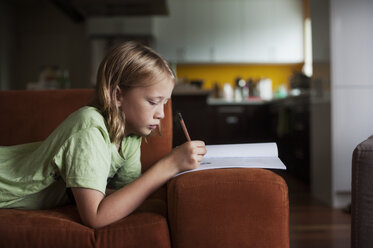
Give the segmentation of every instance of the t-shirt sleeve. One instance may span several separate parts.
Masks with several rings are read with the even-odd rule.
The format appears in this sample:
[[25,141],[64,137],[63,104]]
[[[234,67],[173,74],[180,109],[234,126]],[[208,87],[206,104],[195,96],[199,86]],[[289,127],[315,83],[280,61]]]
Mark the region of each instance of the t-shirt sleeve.
[[97,190],[105,194],[107,180],[110,168],[111,157],[109,147],[102,133],[98,128],[90,128],[85,130],[80,131],[69,137],[56,154],[53,160],[60,172],[60,174],[66,183],[66,187],[76,187],[87,188]]
[[108,187],[114,189],[118,189],[123,187],[127,185],[141,176],[141,138],[134,138],[129,142],[125,143],[122,150],[124,154],[125,159],[125,163],[123,165],[109,182]]

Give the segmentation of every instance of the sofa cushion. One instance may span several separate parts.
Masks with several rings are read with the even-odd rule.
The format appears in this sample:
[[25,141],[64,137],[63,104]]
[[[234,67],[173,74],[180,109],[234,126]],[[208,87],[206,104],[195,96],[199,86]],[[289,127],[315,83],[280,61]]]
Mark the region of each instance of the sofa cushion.
[[168,186],[168,214],[172,240],[172,244],[177,244],[177,248],[232,247],[289,247],[289,220],[288,189],[284,180],[278,175],[269,170],[261,169],[234,168],[228,169],[204,170],[181,175],[171,180]]
[[94,247],[95,237],[94,230],[80,224],[80,219],[75,207],[71,206],[66,206],[61,208],[50,210],[42,210],[36,211],[8,209],[0,209],[0,247],[52,247],[56,248],[75,247],[79,248]]
[[170,240],[168,226],[166,216],[167,211],[165,201],[158,199],[149,199],[144,202],[133,214],[111,225],[95,230],[87,227],[82,224],[77,210],[75,206],[70,205],[55,209],[49,210],[28,210],[0,209],[0,247],[59,247],[63,248],[68,247],[75,247],[79,248],[92,247],[108,247],[112,248],[119,247],[170,247]]
[[155,199],[149,199],[144,202],[133,214],[115,223],[103,228],[96,230],[96,246],[101,248],[105,247],[112,248],[118,247],[125,248],[150,247],[157,248],[162,248],[171,247],[168,225],[166,218],[167,209],[166,208],[166,204],[163,200]]

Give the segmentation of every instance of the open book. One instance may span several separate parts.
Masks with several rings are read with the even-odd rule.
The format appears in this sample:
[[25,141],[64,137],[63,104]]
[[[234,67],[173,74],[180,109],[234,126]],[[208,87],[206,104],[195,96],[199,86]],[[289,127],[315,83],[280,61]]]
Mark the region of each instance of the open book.
[[200,165],[197,169],[186,171],[176,175],[179,175],[190,172],[209,169],[228,168],[259,168],[278,169],[282,169],[286,170],[286,167],[278,157],[277,147],[276,143],[252,143],[248,144],[240,144],[218,145],[206,145],[207,152],[203,160]]

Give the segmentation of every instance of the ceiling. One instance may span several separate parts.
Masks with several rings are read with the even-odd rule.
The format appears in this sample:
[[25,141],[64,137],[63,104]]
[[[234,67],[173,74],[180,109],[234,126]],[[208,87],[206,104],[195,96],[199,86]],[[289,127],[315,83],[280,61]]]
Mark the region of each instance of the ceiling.
[[83,21],[89,17],[102,17],[125,16],[138,16],[161,15],[168,15],[168,10],[166,0],[50,0],[75,21]]
[[[97,15],[166,15],[167,11],[166,0],[71,0],[71,4],[79,10],[84,14],[88,16]],[[65,2],[67,0],[61,0]]]

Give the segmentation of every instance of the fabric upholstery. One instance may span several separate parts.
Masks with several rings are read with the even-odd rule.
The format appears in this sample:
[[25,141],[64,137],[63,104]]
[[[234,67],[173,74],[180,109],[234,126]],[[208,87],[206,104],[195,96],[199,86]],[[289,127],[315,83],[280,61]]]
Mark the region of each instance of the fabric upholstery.
[[365,248],[372,247],[373,241],[373,185],[372,181],[373,175],[373,135],[361,143],[354,149],[352,159],[352,197],[351,212],[352,216],[351,227],[351,248]]
[[34,211],[5,209],[0,209],[0,247],[47,247],[66,248],[66,240],[68,240],[71,247],[83,248],[94,247],[95,239],[94,230],[87,227],[81,224],[80,219],[75,207],[70,206],[60,208],[51,210]]
[[96,247],[105,247],[109,248],[114,247],[129,247],[133,248],[140,247],[147,247],[162,248],[171,247],[167,221],[165,217],[166,215],[166,205],[164,201],[156,199],[152,199],[144,202],[134,213],[118,222],[96,231]]
[[74,111],[90,102],[93,97],[93,90],[48,90],[44,91],[0,91],[0,112],[6,121],[0,121],[0,145],[13,145],[26,143],[44,140],[66,117]]
[[[72,205],[56,209],[31,211],[8,209],[0,209],[0,247],[111,247],[178,247],[272,247],[289,248],[287,184],[276,174],[270,171],[261,169],[222,169],[189,173],[176,177],[149,197],[134,213],[111,225],[95,230],[82,225],[77,209]],[[69,114],[90,102],[93,96],[93,90],[50,90],[46,91],[0,91],[0,113],[3,119],[0,123],[0,145],[12,145],[44,140]],[[142,171],[146,170],[158,160],[172,150],[172,124],[171,101],[165,107],[165,117],[162,121],[162,136],[153,135],[142,143]]]
[[169,182],[168,189],[168,213],[173,246],[179,248],[194,247],[192,248],[213,247],[289,247],[288,204],[287,186],[283,179],[273,172],[262,169],[247,169],[238,168],[232,169],[209,170],[183,174]]
[[0,247],[75,247],[79,248],[90,247],[163,247],[161,248],[171,247],[167,221],[165,217],[167,212],[165,201],[157,199],[151,199],[145,201],[133,214],[113,224],[103,228],[95,230],[87,227],[82,224],[76,207],[70,205],[56,209],[34,211],[7,209],[0,209]]

